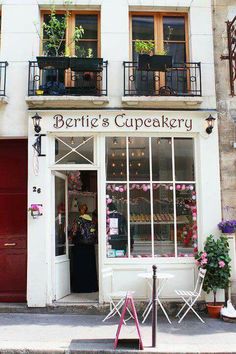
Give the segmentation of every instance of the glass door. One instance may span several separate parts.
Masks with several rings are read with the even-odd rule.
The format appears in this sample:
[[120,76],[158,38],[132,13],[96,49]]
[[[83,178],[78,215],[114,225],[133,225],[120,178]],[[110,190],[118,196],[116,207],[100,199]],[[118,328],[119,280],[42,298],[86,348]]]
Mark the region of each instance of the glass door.
[[56,287],[55,294],[56,300],[70,294],[70,264],[68,252],[68,198],[67,194],[68,188],[67,176],[63,174],[58,172],[54,172],[55,180],[55,283]]

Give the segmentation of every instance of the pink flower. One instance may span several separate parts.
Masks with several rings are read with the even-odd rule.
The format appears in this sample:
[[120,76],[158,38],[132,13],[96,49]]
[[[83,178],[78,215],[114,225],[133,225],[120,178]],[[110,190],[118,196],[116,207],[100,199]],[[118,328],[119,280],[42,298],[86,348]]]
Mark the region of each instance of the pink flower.
[[223,261],[219,261],[218,263],[220,268],[224,268],[225,264],[225,262]]
[[209,259],[205,258],[203,259],[202,259],[200,263],[202,264],[200,265],[204,265],[207,264],[208,260]]
[[195,263],[198,267],[200,264],[201,263],[197,260],[196,259]]
[[195,247],[194,249],[194,253],[198,252],[198,247]]
[[203,252],[201,256],[202,260],[203,259],[207,257],[207,253],[205,252]]
[[196,240],[197,239],[197,235],[195,233],[192,237],[192,239]]

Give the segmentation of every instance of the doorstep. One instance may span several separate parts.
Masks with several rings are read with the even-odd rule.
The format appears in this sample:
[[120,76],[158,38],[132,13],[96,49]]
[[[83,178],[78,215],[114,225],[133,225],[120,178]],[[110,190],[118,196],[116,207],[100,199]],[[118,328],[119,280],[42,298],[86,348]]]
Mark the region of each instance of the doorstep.
[[[0,313],[21,313],[44,314],[65,314],[88,315],[106,315],[109,310],[109,303],[99,304],[98,302],[82,303],[75,303],[55,301],[52,304],[45,307],[28,307],[26,303],[0,303]],[[170,317],[175,315],[183,304],[182,302],[169,302],[161,301]],[[135,301],[135,305],[138,315],[143,313],[144,309],[146,308],[147,302],[145,301]],[[200,312],[206,312],[206,306],[205,301],[198,301],[194,307]],[[158,315],[163,315],[162,311],[158,306]]]

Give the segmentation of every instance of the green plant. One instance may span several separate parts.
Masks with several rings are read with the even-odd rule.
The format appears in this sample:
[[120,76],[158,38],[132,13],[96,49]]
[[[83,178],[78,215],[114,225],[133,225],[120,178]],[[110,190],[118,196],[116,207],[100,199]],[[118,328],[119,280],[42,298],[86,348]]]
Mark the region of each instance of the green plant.
[[208,236],[204,245],[204,250],[199,252],[195,256],[196,262],[198,266],[207,270],[205,277],[203,286],[203,290],[209,293],[212,291],[214,295],[214,305],[216,305],[216,297],[217,289],[228,289],[229,283],[231,268],[229,264],[231,260],[229,256],[229,246],[227,238],[228,237],[222,236],[216,240],[213,235]]
[[164,49],[162,50],[157,51],[157,53],[155,54],[160,55],[167,55],[168,53],[168,51]]
[[135,43],[135,51],[139,54],[149,54],[153,52],[155,47],[154,42],[150,40],[146,41],[140,40],[136,40]]
[[51,4],[49,16],[48,20],[42,23],[43,39],[35,23],[36,30],[39,36],[43,43],[43,49],[44,55],[49,56],[60,56],[69,55],[69,49],[71,44],[81,39],[84,33],[84,29],[80,26],[75,27],[71,40],[66,47],[62,46],[64,41],[65,43],[66,31],[68,24],[68,19],[71,14],[68,6],[72,4],[71,0],[64,0],[65,14],[61,15],[57,15],[55,6],[53,1]]

